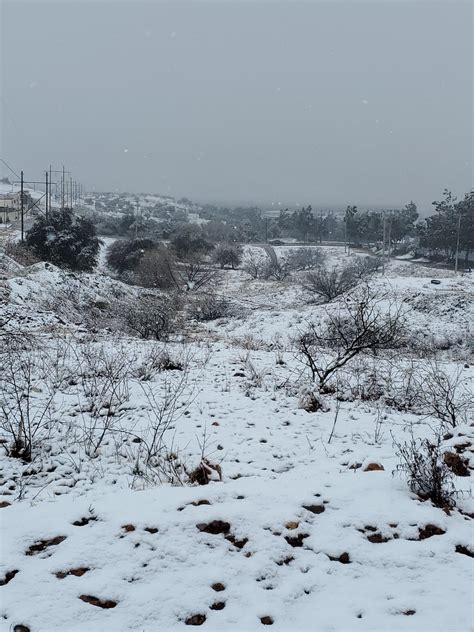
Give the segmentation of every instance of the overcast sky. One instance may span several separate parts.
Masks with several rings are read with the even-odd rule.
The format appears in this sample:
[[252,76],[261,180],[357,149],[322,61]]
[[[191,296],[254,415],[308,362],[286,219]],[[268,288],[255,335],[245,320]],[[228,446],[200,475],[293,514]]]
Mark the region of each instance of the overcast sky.
[[64,163],[89,189],[157,192],[202,201],[328,205],[395,206],[413,199],[424,209],[448,187],[460,196],[472,186],[472,2],[360,1],[304,2],[233,1],[207,2],[28,2],[2,1],[1,111],[2,115],[1,157],[31,178],[52,163],[56,169]]

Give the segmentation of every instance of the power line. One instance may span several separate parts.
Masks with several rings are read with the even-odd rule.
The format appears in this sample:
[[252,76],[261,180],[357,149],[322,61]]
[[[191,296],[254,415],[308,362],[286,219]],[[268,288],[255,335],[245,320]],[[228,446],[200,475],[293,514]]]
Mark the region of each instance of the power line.
[[4,159],[0,158],[0,161],[16,176],[19,180],[20,178],[20,177],[9,165]]

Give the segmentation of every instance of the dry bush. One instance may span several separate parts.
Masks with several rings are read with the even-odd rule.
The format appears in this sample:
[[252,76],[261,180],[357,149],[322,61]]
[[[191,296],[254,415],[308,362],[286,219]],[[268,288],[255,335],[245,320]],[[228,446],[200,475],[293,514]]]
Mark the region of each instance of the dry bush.
[[4,250],[5,254],[19,264],[25,266],[30,266],[40,261],[40,258],[37,257],[32,248],[28,247],[25,243],[19,242],[12,240],[7,240],[4,246]]
[[8,456],[19,458],[25,461],[31,461],[35,447],[49,430],[52,421],[53,403],[55,392],[47,381],[47,366],[45,360],[45,351],[37,346],[31,339],[25,343],[24,339],[14,339],[10,338],[2,348],[0,356],[0,426],[10,439],[9,443],[3,444]]
[[178,282],[176,272],[176,261],[175,257],[171,251],[165,247],[161,246],[147,252],[141,258],[133,278],[140,285],[144,287],[161,289],[165,290],[177,287]]
[[287,262],[285,259],[277,261],[267,261],[262,273],[260,277],[268,280],[272,280],[280,282],[286,280],[291,276],[291,272]]
[[185,262],[177,265],[175,271],[176,286],[181,289],[188,292],[195,292],[210,287],[215,287],[219,285],[221,278],[219,271],[199,259],[193,258]]
[[325,302],[329,302],[353,289],[358,285],[360,278],[356,275],[352,266],[347,266],[339,270],[336,268],[329,269],[321,268],[313,272],[307,273],[302,282],[303,288],[308,291],[311,295],[316,295],[325,300]]
[[400,462],[396,469],[397,472],[403,472],[407,477],[410,490],[424,500],[431,500],[434,505],[441,507],[450,507],[454,505],[454,487],[452,481],[452,474],[445,462],[440,448],[441,436],[439,435],[432,441],[425,439],[416,439],[412,436],[410,441],[402,444],[394,442]]
[[174,293],[170,293],[163,295],[153,295],[143,296],[138,298],[132,302],[121,304],[119,317],[128,329],[134,333],[145,339],[166,340],[171,333],[176,333],[180,326],[180,311],[182,308],[182,300]]
[[265,277],[267,265],[266,259],[262,256],[253,251],[249,251],[245,256],[242,263],[242,268],[250,277],[252,279],[256,280]]
[[308,248],[302,247],[291,250],[287,255],[286,258],[287,265],[290,271],[296,272],[303,271],[313,270],[323,266],[327,256],[321,248],[314,247]]
[[198,321],[203,322],[211,321],[221,318],[227,318],[235,315],[235,311],[231,301],[225,297],[220,296],[213,292],[209,292],[196,297],[190,302],[189,309],[190,316]]
[[129,383],[133,373],[136,357],[127,349],[121,349],[109,348],[105,345],[98,346],[86,345],[78,357],[79,383],[81,388],[78,394],[80,399],[84,395],[85,401],[81,403],[83,422],[83,434],[82,441],[84,445],[86,454],[91,458],[97,457],[101,446],[116,429],[118,421],[124,413],[123,406],[130,398]]
[[462,368],[458,367],[451,375],[443,370],[435,360],[431,360],[428,365],[420,369],[418,378],[419,390],[419,402],[421,407],[425,412],[441,421],[442,425],[455,427],[461,423],[467,422],[468,413],[473,410],[474,402],[472,387],[468,378],[464,377]]

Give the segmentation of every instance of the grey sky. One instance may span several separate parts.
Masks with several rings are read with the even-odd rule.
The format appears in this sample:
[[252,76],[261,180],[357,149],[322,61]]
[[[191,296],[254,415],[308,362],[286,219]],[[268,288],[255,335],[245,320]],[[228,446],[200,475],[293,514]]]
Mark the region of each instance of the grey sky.
[[34,178],[52,162],[57,168],[64,163],[89,187],[105,190],[149,191],[206,201],[331,205],[400,205],[413,198],[424,209],[448,187],[460,196],[472,186],[472,2],[359,2],[354,0],[343,2],[98,2],[28,3],[15,0],[2,3],[2,130],[1,157]]

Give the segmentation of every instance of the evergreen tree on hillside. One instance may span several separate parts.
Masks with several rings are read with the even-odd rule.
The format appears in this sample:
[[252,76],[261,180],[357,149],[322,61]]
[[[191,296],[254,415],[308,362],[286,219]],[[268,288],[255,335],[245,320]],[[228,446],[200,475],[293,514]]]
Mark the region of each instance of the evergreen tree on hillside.
[[100,242],[96,235],[94,224],[88,219],[74,215],[70,209],[62,211],[52,211],[47,218],[43,216],[38,218],[26,235],[26,243],[41,260],[50,262],[58,266],[74,270],[87,272],[93,270],[96,264],[99,251]]

